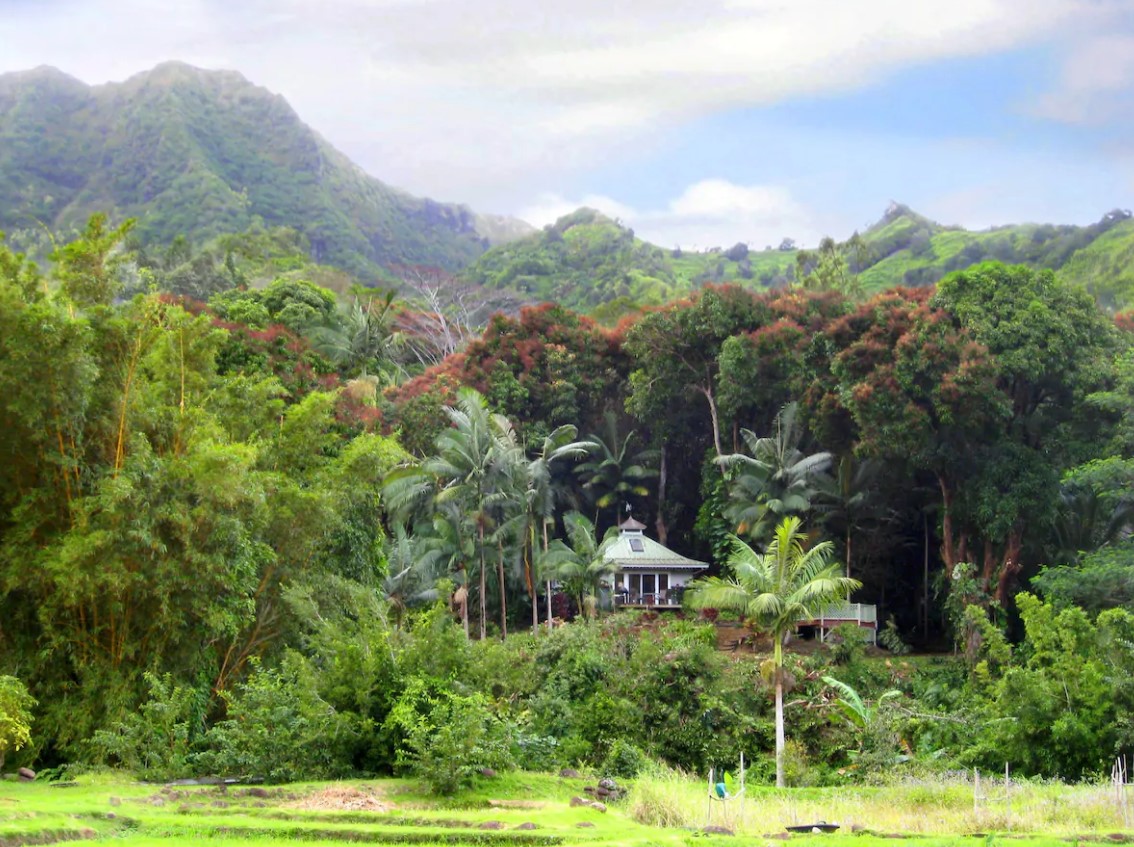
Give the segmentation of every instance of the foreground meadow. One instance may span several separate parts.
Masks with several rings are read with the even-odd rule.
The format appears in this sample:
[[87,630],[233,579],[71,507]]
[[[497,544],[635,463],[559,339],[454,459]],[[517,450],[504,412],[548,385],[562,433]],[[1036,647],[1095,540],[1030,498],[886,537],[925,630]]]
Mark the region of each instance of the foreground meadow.
[[[513,774],[482,780],[476,788],[446,800],[426,796],[415,782],[395,780],[292,784],[284,786],[160,786],[128,781],[121,777],[89,776],[70,784],[0,783],[0,845],[7,847],[74,840],[111,841],[130,847],[203,842],[272,845],[295,841],[321,845],[352,843],[450,845],[680,845],[705,842],[764,844],[785,838],[802,846],[854,844],[858,847],[899,839],[924,847],[1010,838],[1014,844],[1107,843],[1134,841],[1134,835],[1113,790],[1108,787],[986,783],[974,804],[973,787],[959,782],[883,788],[796,789],[783,791],[750,786],[744,797],[723,804],[710,801],[700,783],[669,773],[640,778],[625,798],[603,811],[571,804],[571,797],[584,796],[588,780],[531,774]],[[839,833],[788,835],[784,826],[821,821],[840,822]],[[706,823],[731,830],[736,836],[704,833]]]

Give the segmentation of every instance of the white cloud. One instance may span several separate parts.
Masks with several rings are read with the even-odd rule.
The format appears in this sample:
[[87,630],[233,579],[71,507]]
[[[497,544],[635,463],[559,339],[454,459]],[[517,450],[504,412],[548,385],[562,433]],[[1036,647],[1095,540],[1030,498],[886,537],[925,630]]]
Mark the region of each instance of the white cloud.
[[[0,72],[50,63],[91,83],[122,78],[170,58],[240,70],[251,80],[285,96],[308,122],[375,176],[418,194],[468,202],[485,211],[507,211],[533,205],[532,197],[571,185],[578,173],[645,156],[698,118],[734,108],[756,107],[861,88],[916,65],[1055,42],[1071,44],[1063,85],[1042,106],[1052,115],[1094,114],[1081,95],[1123,83],[1129,73],[1132,0],[1029,0],[1023,9],[1020,0],[635,0],[575,0],[557,3],[528,0],[175,0],[157,7],[142,0],[19,0],[0,17]],[[775,216],[752,208],[745,213],[775,229]],[[1108,68],[1091,67],[1100,47],[1108,49]],[[693,216],[660,209],[667,214],[687,227]],[[716,225],[708,225],[698,237],[707,242]],[[758,183],[776,177],[747,176]],[[798,219],[781,212],[785,224]]]
[[1103,123],[1112,118],[1117,109],[1129,109],[1131,96],[1134,92],[1134,34],[1114,33],[1092,37],[1073,46],[1066,57],[1057,87],[1040,98],[1033,111],[1040,116],[1070,124]]
[[538,226],[543,226],[582,206],[593,208],[633,228],[638,236],[661,246],[681,246],[688,249],[707,249],[711,247],[727,247],[741,241],[755,248],[768,244],[777,244],[785,236],[794,238],[803,243],[815,243],[819,236],[816,217],[782,187],[738,185],[724,179],[710,178],[690,185],[660,208],[637,209],[607,196],[589,195],[573,200],[554,194],[543,195],[537,203],[521,210],[520,216]]

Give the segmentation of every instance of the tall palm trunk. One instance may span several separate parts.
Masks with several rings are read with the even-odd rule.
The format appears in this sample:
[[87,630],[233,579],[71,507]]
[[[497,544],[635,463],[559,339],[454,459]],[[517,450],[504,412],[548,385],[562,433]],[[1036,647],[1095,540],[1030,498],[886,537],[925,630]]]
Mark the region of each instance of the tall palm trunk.
[[783,661],[782,644],[778,639],[774,651],[775,677],[775,732],[776,788],[785,788],[784,769],[785,735],[783,703]]
[[538,621],[538,598],[536,588],[533,561],[535,555],[536,543],[535,529],[533,524],[528,534],[528,542],[526,550],[527,561],[525,562],[528,586],[530,592],[532,609],[532,636],[537,636],[539,632]]
[[486,563],[484,551],[484,528],[483,523],[478,522],[480,570],[479,577],[479,608],[480,612],[479,627],[479,635],[481,640],[486,639],[486,616],[487,612],[486,599]]
[[[545,596],[547,616],[547,630],[552,630],[552,588],[551,581],[549,578],[546,582],[546,592]],[[543,547],[545,554],[549,548],[548,526],[546,519],[543,525]]]
[[498,540],[498,555],[497,572],[499,585],[500,605],[500,613],[501,635],[502,640],[506,638],[507,634],[507,616],[506,593],[504,562],[504,550],[502,541]]

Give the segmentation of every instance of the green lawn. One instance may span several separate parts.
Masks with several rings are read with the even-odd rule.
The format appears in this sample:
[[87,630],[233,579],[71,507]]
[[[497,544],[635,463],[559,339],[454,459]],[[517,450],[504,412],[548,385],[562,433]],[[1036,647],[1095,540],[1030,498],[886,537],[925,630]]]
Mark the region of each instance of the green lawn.
[[[1005,842],[1036,847],[1077,842],[1115,842],[1124,830],[1110,790],[1102,787],[1021,786],[1004,797],[989,789],[975,809],[970,791],[959,785],[888,789],[805,789],[781,791],[752,787],[744,801],[710,805],[702,786],[692,780],[672,777],[648,780],[604,813],[588,807],[571,807],[571,796],[584,796],[585,780],[530,774],[512,774],[483,781],[474,789],[444,801],[424,795],[414,782],[398,780],[357,781],[264,787],[160,786],[139,784],[120,778],[85,778],[69,788],[46,784],[0,783],[0,847],[80,839],[134,846],[202,843],[273,845],[299,841],[316,846],[348,843],[541,847],[548,845],[679,845],[706,843],[770,845],[783,838],[801,847],[873,847],[899,838],[918,847]],[[826,835],[787,835],[783,826],[820,816],[855,822],[857,831]],[[703,834],[707,816],[741,833],[736,837]],[[666,822],[664,827],[639,821]]]

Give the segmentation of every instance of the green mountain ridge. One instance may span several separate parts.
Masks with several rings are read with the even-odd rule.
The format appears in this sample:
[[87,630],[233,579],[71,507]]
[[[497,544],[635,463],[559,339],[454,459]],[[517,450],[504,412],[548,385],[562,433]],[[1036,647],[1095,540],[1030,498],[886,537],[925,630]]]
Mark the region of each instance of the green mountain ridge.
[[171,61],[119,83],[89,86],[51,67],[0,75],[0,229],[11,231],[41,226],[54,230],[75,226],[95,211],[106,211],[115,219],[138,217],[137,235],[145,242],[168,244],[179,234],[199,243],[221,234],[245,231],[259,218],[270,226],[292,226],[305,235],[314,261],[338,266],[367,279],[394,265],[431,265],[453,270],[465,266],[490,246],[532,231],[525,223],[501,216],[478,215],[466,206],[418,198],[371,177],[302,122],[284,98],[254,85],[237,72],[203,70]]
[[[554,301],[583,311],[612,303],[656,305],[685,295],[708,283],[736,282],[747,287],[772,287],[790,284],[815,261],[815,251],[791,249],[753,251],[742,243],[725,250],[694,252],[665,249],[636,238],[632,230],[595,210],[583,208],[528,236],[491,249],[474,261],[461,275],[468,281],[492,288],[512,291],[525,298]],[[870,293],[901,285],[916,286],[932,285],[947,274],[990,259],[1055,269],[1063,280],[1084,285],[1107,308],[1120,309],[1134,304],[1134,223],[1128,210],[1113,210],[1091,225],[1016,224],[977,231],[939,224],[901,204],[892,202],[879,221],[853,238],[861,241],[860,249],[852,250],[850,241],[834,248],[843,251],[864,292]]]

